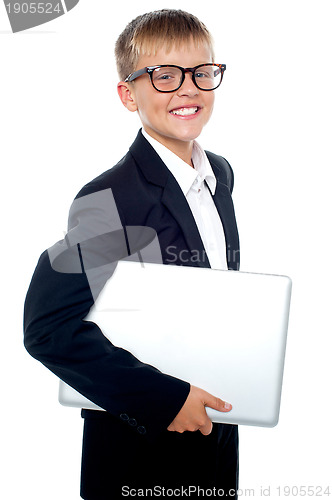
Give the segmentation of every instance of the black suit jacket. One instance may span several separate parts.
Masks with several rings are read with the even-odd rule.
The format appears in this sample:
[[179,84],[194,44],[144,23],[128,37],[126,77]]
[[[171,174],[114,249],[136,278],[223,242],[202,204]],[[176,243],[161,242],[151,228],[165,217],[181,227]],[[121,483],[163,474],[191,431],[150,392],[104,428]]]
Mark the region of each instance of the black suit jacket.
[[[47,250],[41,255],[30,285],[26,299],[24,321],[25,346],[29,353],[40,361],[59,377],[112,415],[115,421],[130,421],[129,427],[144,439],[154,439],[167,428],[186,400],[190,387],[188,383],[162,373],[153,367],[142,363],[128,352],[113,346],[94,323],[83,321],[94,301],[84,264],[90,259],[82,259],[82,246],[88,242],[100,243],[101,262],[116,260],[105,255],[105,249],[112,240],[112,230],[105,231],[106,236],[98,240],[93,233],[94,222],[99,218],[98,210],[94,210],[89,196],[98,193],[112,193],[126,238],[127,248],[130,253],[126,228],[143,227],[151,228],[157,233],[163,262],[167,264],[210,267],[195,221],[178,183],[140,131],[126,156],[115,166],[86,185],[78,194],[70,213],[68,235],[58,246],[65,245],[67,251],[62,253],[62,273],[49,256],[53,253]],[[230,269],[239,269],[239,241],[231,194],[233,187],[233,172],[227,160],[207,151],[208,156],[217,180],[217,188],[213,198],[223,224],[226,240],[228,265]],[[84,199],[89,200],[88,207],[76,202]],[[105,277],[100,279],[99,290],[112,271]],[[92,219],[86,219],[86,212],[92,213]],[[78,232],[85,237],[70,237]]]

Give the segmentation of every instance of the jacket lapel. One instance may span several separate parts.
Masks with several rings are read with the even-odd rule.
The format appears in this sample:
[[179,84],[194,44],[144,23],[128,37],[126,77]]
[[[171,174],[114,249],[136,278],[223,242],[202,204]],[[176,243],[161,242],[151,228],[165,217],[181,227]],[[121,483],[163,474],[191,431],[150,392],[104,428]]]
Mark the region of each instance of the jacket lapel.
[[204,259],[193,259],[192,264],[201,267],[210,267],[207,255],[195,221],[186,199],[183,193],[173,175],[171,173],[169,176],[163,192],[162,201],[177,222],[181,229],[185,238],[188,247],[193,256],[196,254],[200,256],[204,255]]
[[239,270],[240,260],[239,239],[233,203],[229,187],[220,180],[220,171],[209,159],[217,180],[217,184],[215,194],[212,196],[223,225],[226,243],[226,254],[229,269],[235,270]]

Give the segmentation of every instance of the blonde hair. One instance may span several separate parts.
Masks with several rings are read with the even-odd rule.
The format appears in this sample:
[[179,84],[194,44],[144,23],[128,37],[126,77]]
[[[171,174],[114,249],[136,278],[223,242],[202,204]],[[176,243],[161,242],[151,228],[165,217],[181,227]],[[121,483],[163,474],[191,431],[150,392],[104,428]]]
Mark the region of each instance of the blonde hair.
[[178,48],[184,43],[194,42],[197,48],[201,42],[208,45],[211,51],[212,61],[206,62],[214,62],[213,38],[205,26],[198,18],[193,15],[181,10],[167,9],[163,9],[141,15],[137,17],[129,23],[117,39],[115,47],[115,54],[118,73],[121,80],[123,80],[130,74],[135,71],[138,59],[142,55],[153,55],[163,47],[168,52],[174,47]]

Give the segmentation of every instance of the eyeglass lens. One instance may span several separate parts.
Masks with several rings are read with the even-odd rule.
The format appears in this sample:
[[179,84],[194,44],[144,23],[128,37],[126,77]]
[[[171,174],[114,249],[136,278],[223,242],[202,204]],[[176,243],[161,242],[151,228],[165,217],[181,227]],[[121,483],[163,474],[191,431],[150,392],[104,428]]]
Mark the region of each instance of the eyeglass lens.
[[[180,85],[182,78],[182,70],[176,67],[162,67],[154,70],[152,76],[153,85],[160,91],[169,91],[176,90]],[[204,66],[197,68],[194,73],[194,78],[198,87],[203,90],[211,90],[215,88],[220,84],[222,77],[222,70],[216,65],[204,65]]]

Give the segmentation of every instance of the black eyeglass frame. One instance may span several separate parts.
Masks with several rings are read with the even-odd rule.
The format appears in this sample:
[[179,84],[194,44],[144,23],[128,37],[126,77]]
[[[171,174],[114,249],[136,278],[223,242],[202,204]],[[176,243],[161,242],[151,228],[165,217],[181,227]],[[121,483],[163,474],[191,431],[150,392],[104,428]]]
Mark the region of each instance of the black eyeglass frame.
[[[205,63],[196,66],[192,68],[185,68],[175,65],[164,65],[148,66],[134,72],[127,76],[124,82],[131,82],[145,73],[149,74],[152,86],[159,92],[165,93],[169,93],[177,91],[182,85],[185,79],[185,75],[188,71],[192,73],[192,80],[195,86],[200,90],[206,91],[210,91],[214,90],[219,87],[222,81],[224,72],[226,69],[226,64],[209,63]],[[182,73],[182,77],[180,83],[178,87],[172,90],[161,90],[157,88],[154,84],[153,79],[153,72],[158,69],[163,67],[171,67],[180,69]],[[195,72],[198,68],[203,67],[208,65],[209,66],[213,65],[218,67],[221,71],[221,78],[219,84],[215,87],[211,89],[204,89],[200,87],[197,83],[195,79]]]

